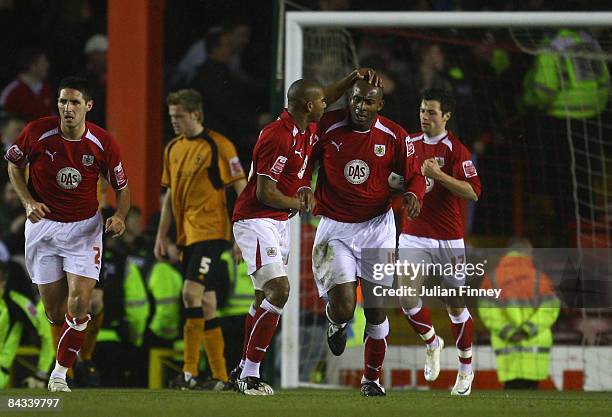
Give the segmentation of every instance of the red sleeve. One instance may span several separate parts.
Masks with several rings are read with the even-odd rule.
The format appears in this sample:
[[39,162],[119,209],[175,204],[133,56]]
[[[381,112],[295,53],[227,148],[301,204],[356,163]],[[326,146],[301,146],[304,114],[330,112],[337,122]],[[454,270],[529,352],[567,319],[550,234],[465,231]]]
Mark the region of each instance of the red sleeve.
[[457,157],[453,163],[452,176],[457,179],[469,182],[477,196],[480,196],[481,190],[481,185],[476,168],[471,158],[471,155],[465,146],[461,145],[457,153]]
[[16,165],[20,168],[23,168],[29,161],[29,157],[32,150],[30,135],[31,128],[29,124],[21,131],[16,141],[5,153],[4,158],[8,161]]
[[412,193],[416,195],[420,203],[422,204],[426,189],[426,182],[425,178],[420,171],[420,165],[416,156],[414,154],[406,158],[406,166],[404,179],[405,189],[405,193]]
[[422,204],[426,189],[426,183],[425,178],[421,173],[421,165],[417,155],[416,154],[414,144],[410,142],[410,138],[406,132],[402,130],[402,136],[403,138],[401,147],[402,165],[401,169],[404,177],[405,193],[412,193],[416,195],[420,203]]
[[261,143],[259,146],[258,153],[256,157],[257,174],[266,176],[275,181],[278,181],[287,161],[292,142],[290,134],[281,128],[277,128],[262,132],[260,139]]
[[123,166],[121,160],[119,147],[115,139],[110,135],[104,154],[105,154],[105,161],[108,179],[110,183],[115,190],[121,190],[127,186],[128,180]]

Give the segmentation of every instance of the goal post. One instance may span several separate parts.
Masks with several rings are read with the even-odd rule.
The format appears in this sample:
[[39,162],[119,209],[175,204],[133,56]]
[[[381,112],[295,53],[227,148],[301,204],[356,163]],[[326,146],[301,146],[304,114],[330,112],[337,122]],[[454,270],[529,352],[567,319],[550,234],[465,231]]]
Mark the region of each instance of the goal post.
[[[468,29],[489,28],[562,28],[573,27],[608,28],[612,27],[612,12],[406,12],[400,11],[378,12],[292,12],[285,13],[284,40],[284,91],[286,92],[291,83],[303,77],[304,59],[304,31],[309,28],[336,28],[340,29],[363,28],[410,28],[414,29],[427,28],[464,28]],[[300,253],[311,249],[306,247],[300,247],[300,218],[296,216],[290,221],[291,233],[291,253],[289,259],[288,271],[291,288],[289,299],[284,309],[281,339],[281,384],[283,388],[295,388],[300,386],[299,371],[300,343],[299,344],[300,308],[299,292],[300,284]]]

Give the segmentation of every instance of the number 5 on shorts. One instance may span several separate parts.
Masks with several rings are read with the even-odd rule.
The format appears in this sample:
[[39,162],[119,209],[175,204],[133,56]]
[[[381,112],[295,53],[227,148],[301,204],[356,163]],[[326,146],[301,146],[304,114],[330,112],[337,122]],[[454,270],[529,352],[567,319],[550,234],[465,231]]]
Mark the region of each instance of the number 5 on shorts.
[[210,269],[211,258],[207,257],[202,257],[201,260],[199,269],[199,273],[204,275],[208,273]]

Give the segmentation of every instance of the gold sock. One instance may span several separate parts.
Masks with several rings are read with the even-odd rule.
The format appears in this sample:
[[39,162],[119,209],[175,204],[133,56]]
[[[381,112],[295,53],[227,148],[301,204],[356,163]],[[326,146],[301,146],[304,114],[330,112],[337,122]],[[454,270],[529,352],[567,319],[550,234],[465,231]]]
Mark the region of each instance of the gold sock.
[[183,372],[190,372],[194,377],[199,374],[199,370],[200,348],[202,336],[202,331],[204,323],[204,318],[187,318],[183,329],[184,347],[184,361]]
[[92,318],[89,322],[85,331],[85,338],[79,356],[84,361],[88,361],[92,360],[92,356],[96,345],[97,337],[103,322],[104,314],[104,310],[102,310]]
[[228,377],[224,353],[224,340],[221,327],[219,326],[210,329],[203,329],[203,341],[209,364],[213,377],[227,383]]

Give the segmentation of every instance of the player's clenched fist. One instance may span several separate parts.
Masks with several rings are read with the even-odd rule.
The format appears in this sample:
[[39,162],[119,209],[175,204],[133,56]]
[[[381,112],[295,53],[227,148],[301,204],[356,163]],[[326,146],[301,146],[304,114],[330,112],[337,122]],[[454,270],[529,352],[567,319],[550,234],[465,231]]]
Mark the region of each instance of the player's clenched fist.
[[421,173],[425,176],[431,178],[435,180],[438,178],[441,173],[441,171],[437,161],[433,158],[429,158],[424,161],[421,167]]
[[417,196],[411,193],[404,194],[404,204],[406,208],[408,217],[411,219],[413,219],[419,215],[420,211],[420,204],[418,200]]
[[306,213],[311,212],[314,207],[315,201],[313,191],[309,188],[301,188],[298,192],[298,197],[300,201],[300,207],[299,211],[300,215]]
[[114,215],[107,219],[105,227],[105,233],[113,233],[113,238],[120,236],[124,233],[125,229],[125,223],[123,219],[118,216]]
[[33,223],[35,223],[41,220],[45,217],[47,213],[50,213],[50,209],[44,203],[36,202],[31,203],[27,203],[25,208],[26,210],[26,215],[29,220]]

